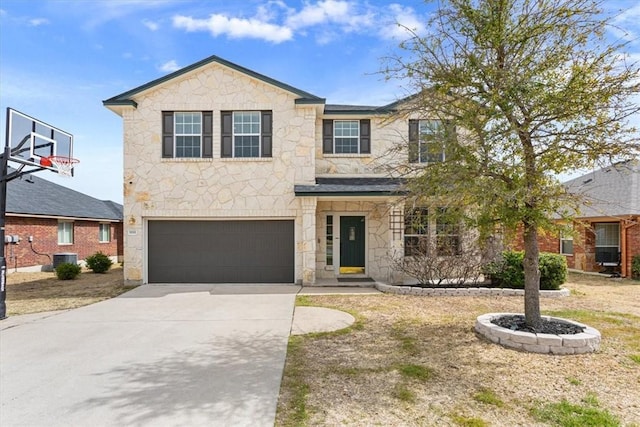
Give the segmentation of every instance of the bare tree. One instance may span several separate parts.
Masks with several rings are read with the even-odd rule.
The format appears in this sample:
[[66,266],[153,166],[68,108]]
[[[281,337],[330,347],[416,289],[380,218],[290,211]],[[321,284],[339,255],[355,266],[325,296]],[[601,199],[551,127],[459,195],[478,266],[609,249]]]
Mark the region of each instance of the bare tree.
[[414,178],[409,185],[414,194],[430,199],[473,208],[465,210],[468,223],[477,226],[482,236],[490,235],[498,227],[510,230],[522,227],[525,251],[525,316],[527,325],[537,331],[541,326],[539,294],[538,230],[552,226],[554,214],[570,220],[576,206],[556,177],[562,173],[595,166],[599,162],[611,162],[634,158],[640,151],[638,131],[627,123],[640,109],[636,97],[640,91],[638,64],[629,63],[625,40],[609,43],[606,36],[613,19],[602,14],[602,0],[440,0],[428,24],[429,34],[423,37],[416,35],[402,45],[402,54],[388,60],[384,71],[388,77],[408,80],[415,95],[405,102],[406,110],[400,112],[439,121],[456,132],[442,132],[440,139],[447,148],[441,157],[416,158],[410,141],[408,171]]

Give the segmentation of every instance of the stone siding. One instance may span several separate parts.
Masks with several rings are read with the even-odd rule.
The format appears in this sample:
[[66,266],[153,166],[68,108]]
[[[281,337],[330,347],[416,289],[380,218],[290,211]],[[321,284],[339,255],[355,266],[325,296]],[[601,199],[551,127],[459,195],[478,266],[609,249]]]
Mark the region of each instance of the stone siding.
[[[294,196],[294,184],[311,184],[315,178],[314,158],[316,107],[312,105],[295,105],[296,95],[216,63],[212,63],[172,80],[170,84],[157,86],[136,96],[137,108],[124,110],[124,208],[125,238],[125,277],[127,281],[140,282],[144,280],[145,224],[148,219],[214,219],[251,218],[256,219],[287,218],[296,220],[296,245],[303,245],[301,201]],[[213,159],[163,159],[161,151],[161,115],[163,111],[213,111]],[[220,111],[250,111],[267,110],[273,111],[273,156],[269,158],[221,158],[221,128]],[[303,256],[296,252],[296,280],[301,280],[303,275]]]

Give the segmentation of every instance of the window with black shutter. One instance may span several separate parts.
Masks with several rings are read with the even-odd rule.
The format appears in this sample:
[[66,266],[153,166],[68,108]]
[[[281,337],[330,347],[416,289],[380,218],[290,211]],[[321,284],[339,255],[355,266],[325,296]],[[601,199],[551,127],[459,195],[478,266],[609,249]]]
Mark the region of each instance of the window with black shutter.
[[162,158],[212,158],[212,132],[213,126],[212,119],[213,115],[212,111],[192,112],[184,112],[162,111]]
[[273,118],[272,111],[221,111],[221,157],[226,158],[234,157],[242,158],[272,157],[272,134]]
[[323,153],[328,154],[371,154],[371,122],[369,119],[351,120],[338,120],[324,119],[322,127],[322,141]]

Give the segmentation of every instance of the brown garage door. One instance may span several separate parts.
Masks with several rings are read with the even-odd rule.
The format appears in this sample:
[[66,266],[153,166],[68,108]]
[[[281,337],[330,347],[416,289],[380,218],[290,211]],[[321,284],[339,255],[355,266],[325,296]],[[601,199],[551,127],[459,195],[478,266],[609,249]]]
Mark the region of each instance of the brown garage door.
[[249,220],[245,221],[148,221],[148,269],[149,283],[292,283],[294,279],[294,222],[290,220],[259,221]]

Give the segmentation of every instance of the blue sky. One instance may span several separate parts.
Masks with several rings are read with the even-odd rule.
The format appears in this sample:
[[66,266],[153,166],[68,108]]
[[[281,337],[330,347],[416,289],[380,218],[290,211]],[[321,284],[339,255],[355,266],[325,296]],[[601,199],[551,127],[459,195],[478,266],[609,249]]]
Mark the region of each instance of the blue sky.
[[[103,100],[210,56],[215,55],[324,98],[330,103],[383,105],[407,94],[393,82],[386,82],[378,72],[382,66],[382,58],[397,51],[399,42],[407,36],[398,23],[424,34],[430,6],[421,0],[387,1],[377,0],[192,0],[0,0],[0,128],[4,134],[6,107],[11,107],[74,134],[74,155],[81,160],[73,179],[65,179],[48,172],[40,172],[39,176],[98,198],[122,202],[122,119],[102,106]],[[616,20],[621,35],[634,39],[630,46],[636,59],[640,59],[640,7],[635,0],[608,1],[607,7],[625,10]]]

